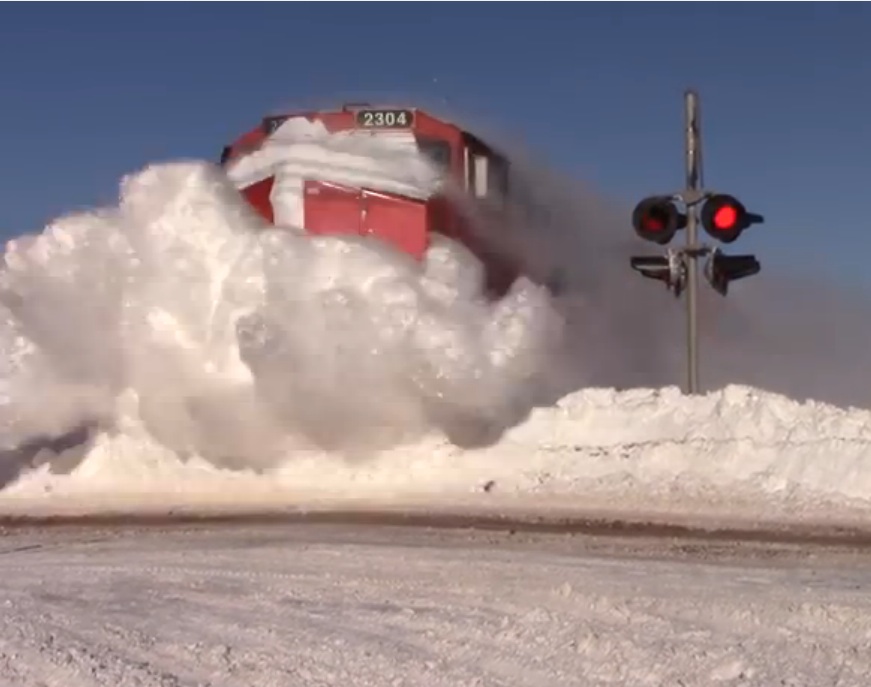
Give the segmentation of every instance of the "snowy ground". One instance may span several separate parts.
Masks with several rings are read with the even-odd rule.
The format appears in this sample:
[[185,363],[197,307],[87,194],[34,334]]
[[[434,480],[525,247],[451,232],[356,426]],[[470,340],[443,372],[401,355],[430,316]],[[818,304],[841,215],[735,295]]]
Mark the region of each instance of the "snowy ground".
[[281,526],[277,527],[104,531],[84,528],[26,532],[12,530],[0,539],[0,684],[18,687],[54,687],[352,685],[394,686],[709,685],[866,685],[871,669],[871,575],[868,554],[844,551],[817,557],[801,550],[735,549],[725,545],[688,547],[662,541],[619,542],[575,537],[424,530]]
[[223,468],[195,458],[183,459],[133,427],[125,433],[101,434],[81,460],[56,470],[57,460],[27,470],[0,492],[0,515],[57,512],[284,509],[289,508],[423,508],[437,510],[568,512],[626,518],[655,517],[807,523],[825,521],[864,525],[871,515],[871,412],[797,401],[751,388],[734,386],[696,398],[683,397],[677,389],[584,390],[563,399],[553,408],[539,409],[492,446],[466,451],[437,437],[356,460],[320,452],[292,454],[282,463],[266,471]]

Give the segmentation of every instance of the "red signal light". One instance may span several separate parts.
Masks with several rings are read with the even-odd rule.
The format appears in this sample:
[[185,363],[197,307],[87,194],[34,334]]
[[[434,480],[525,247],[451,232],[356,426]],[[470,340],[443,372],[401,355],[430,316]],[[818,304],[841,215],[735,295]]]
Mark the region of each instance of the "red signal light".
[[735,207],[728,205],[724,205],[715,210],[713,217],[713,223],[716,228],[722,230],[727,230],[733,227],[737,222],[739,214]]
[[669,243],[674,237],[677,230],[686,226],[686,216],[678,212],[676,207],[669,197],[650,197],[644,199],[635,207],[632,218],[635,231],[641,238],[663,245]]
[[643,214],[641,222],[643,229],[647,231],[658,232],[666,230],[669,219],[669,213],[666,208],[653,206],[647,209],[647,211]]
[[730,243],[736,240],[746,228],[755,223],[763,221],[762,216],[748,213],[744,205],[734,196],[723,194],[717,194],[708,198],[701,210],[701,222],[706,232],[712,237],[723,243]]

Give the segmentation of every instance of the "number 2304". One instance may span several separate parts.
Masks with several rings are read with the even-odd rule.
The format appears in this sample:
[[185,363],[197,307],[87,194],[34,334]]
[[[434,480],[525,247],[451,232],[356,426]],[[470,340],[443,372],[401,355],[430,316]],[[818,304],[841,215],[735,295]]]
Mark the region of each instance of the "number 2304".
[[382,127],[406,127],[411,125],[412,118],[409,112],[405,111],[367,111],[360,113],[359,121],[362,126],[375,128]]

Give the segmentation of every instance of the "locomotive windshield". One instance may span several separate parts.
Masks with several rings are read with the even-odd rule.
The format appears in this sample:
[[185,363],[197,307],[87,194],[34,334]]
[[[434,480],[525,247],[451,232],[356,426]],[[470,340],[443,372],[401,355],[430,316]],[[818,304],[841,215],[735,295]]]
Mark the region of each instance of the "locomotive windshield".
[[451,148],[448,142],[441,139],[417,135],[416,139],[418,148],[425,158],[438,169],[445,171],[450,170],[451,160]]

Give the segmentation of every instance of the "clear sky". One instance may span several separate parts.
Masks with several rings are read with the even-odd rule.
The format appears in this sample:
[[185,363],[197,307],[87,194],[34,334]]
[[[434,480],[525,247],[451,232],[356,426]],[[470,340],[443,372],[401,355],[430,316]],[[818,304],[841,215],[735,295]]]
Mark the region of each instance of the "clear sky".
[[222,146],[265,114],[289,105],[393,93],[413,101],[443,102],[513,132],[558,167],[629,203],[646,193],[672,190],[682,182],[682,92],[690,85],[701,93],[706,141],[706,178],[710,185],[736,194],[768,219],[752,239],[736,244],[758,252],[764,264],[787,263],[807,269],[814,260],[846,280],[870,282],[871,225],[865,208],[871,198],[871,7],[866,3],[534,3],[369,3],[125,3],[4,3],[0,12],[0,145],[4,153],[0,223],[5,235],[37,230],[53,215],[115,199],[119,177],[152,161],[194,156],[216,159]]

